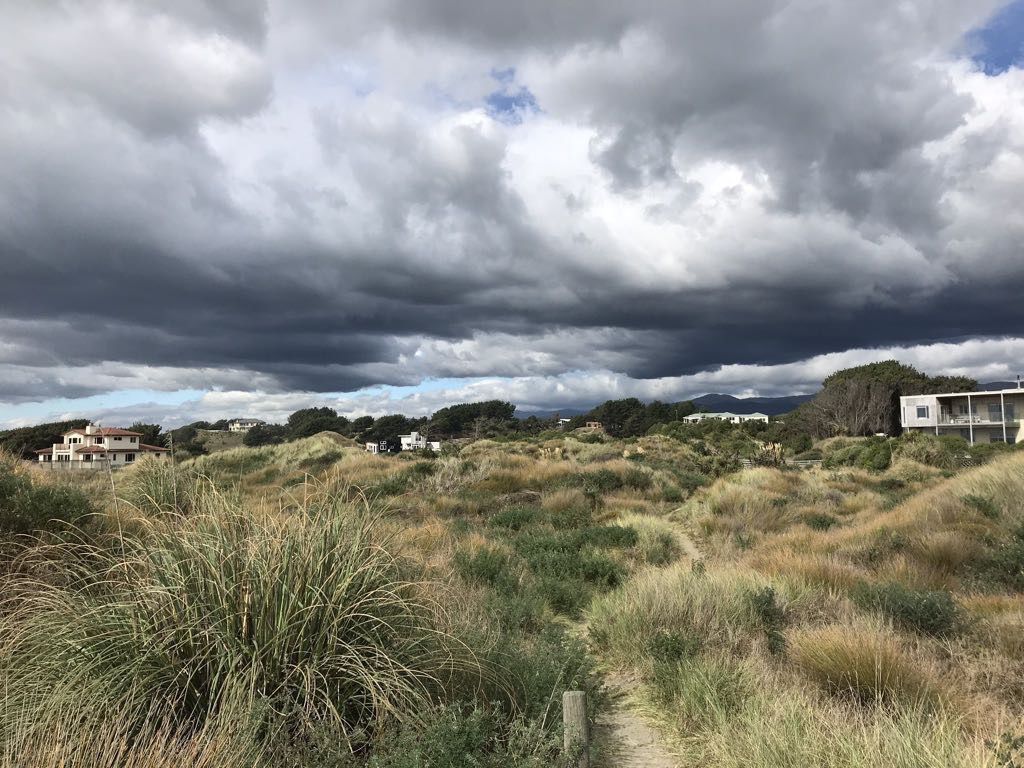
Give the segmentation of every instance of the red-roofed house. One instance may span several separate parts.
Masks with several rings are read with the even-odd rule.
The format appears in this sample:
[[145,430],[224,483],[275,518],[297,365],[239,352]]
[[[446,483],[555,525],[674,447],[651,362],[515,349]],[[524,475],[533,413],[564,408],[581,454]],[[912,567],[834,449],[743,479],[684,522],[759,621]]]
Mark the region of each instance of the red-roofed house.
[[170,454],[166,448],[140,443],[141,433],[119,428],[102,428],[90,424],[84,428],[71,430],[63,434],[61,442],[49,448],[36,451],[40,463],[56,468],[71,468],[94,469],[110,467],[114,468],[133,463],[142,455],[151,455],[162,459]]

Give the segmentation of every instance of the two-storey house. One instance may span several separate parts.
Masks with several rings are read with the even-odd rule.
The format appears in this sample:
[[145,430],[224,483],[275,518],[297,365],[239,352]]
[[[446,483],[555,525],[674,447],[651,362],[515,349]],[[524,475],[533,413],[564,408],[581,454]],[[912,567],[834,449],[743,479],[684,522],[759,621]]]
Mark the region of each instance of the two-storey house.
[[905,432],[920,431],[941,435],[960,435],[971,444],[996,442],[1015,443],[1024,439],[1024,427],[1021,422],[1024,411],[1024,389],[1019,388],[991,391],[905,396],[900,398],[901,426]]
[[162,458],[169,454],[168,449],[141,443],[142,434],[125,429],[98,427],[90,424],[83,428],[69,431],[62,436],[62,442],[37,451],[38,462],[54,468],[69,468],[92,469],[110,467],[114,468],[131,464],[143,455],[151,455]]

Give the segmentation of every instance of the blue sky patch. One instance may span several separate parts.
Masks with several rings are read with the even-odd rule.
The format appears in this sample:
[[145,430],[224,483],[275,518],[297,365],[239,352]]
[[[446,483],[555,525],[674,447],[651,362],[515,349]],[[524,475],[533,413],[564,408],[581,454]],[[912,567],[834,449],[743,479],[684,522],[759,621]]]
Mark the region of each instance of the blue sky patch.
[[517,124],[521,123],[525,114],[538,112],[539,108],[535,97],[527,87],[516,83],[516,70],[514,66],[502,69],[495,68],[491,70],[491,75],[501,87],[487,96],[485,102],[489,114],[494,118],[500,121],[512,124]]
[[990,18],[985,25],[971,34],[968,39],[974,51],[973,59],[988,75],[998,75],[1012,67],[1024,65],[1024,0],[1014,0]]

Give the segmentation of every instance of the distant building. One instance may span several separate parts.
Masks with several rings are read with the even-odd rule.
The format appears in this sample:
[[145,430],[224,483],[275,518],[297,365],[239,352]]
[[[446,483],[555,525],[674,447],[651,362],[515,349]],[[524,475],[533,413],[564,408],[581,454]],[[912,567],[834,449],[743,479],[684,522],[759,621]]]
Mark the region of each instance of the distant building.
[[234,419],[228,422],[228,432],[246,432],[253,427],[258,426],[264,426],[266,422],[259,419]]
[[389,452],[389,444],[385,439],[378,442],[365,442],[365,448],[367,452],[372,454],[385,453]]
[[741,424],[747,422],[759,422],[768,423],[771,419],[768,415],[762,413],[740,414],[725,412],[717,413],[695,413],[685,417],[683,420],[689,423],[697,423],[706,420],[711,419],[724,421],[735,424]]
[[430,448],[438,452],[442,444],[438,441],[431,442],[426,440],[425,436],[415,431],[410,434],[399,436],[401,448],[402,451],[412,451]]
[[571,422],[571,418],[558,418],[558,429],[564,429]]
[[586,428],[593,429],[603,429],[603,424],[598,421],[588,421],[585,425]]
[[1024,410],[1024,389],[1016,388],[983,392],[974,392],[905,396],[900,398],[901,426],[905,432],[925,432],[937,435],[959,435],[971,444],[982,443],[1015,443],[1024,439],[1024,428],[1020,418]]
[[53,468],[100,469],[121,467],[134,462],[142,455],[152,455],[160,459],[170,454],[168,449],[140,443],[141,433],[118,428],[103,428],[89,424],[85,428],[71,430],[63,434],[61,443],[54,444],[49,448],[36,451],[39,463]]

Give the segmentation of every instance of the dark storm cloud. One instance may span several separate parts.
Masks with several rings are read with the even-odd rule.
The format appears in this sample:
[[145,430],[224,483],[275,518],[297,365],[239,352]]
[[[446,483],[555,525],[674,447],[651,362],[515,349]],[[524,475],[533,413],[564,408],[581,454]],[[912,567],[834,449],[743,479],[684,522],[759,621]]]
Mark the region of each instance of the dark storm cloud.
[[50,5],[16,1],[0,40],[0,326],[0,401],[104,391],[112,382],[69,373],[105,361],[149,368],[158,385],[337,391],[378,383],[414,384],[425,376],[542,376],[595,367],[651,378],[693,373],[729,363],[780,364],[845,349],[1004,334],[1021,329],[1022,223],[995,210],[1020,196],[1024,179],[1009,158],[1020,157],[1021,86],[1009,72],[995,88],[953,57],[963,37],[998,5],[925,0],[914,3],[704,2],[435,2],[259,3],[188,1],[159,8],[124,2]]

